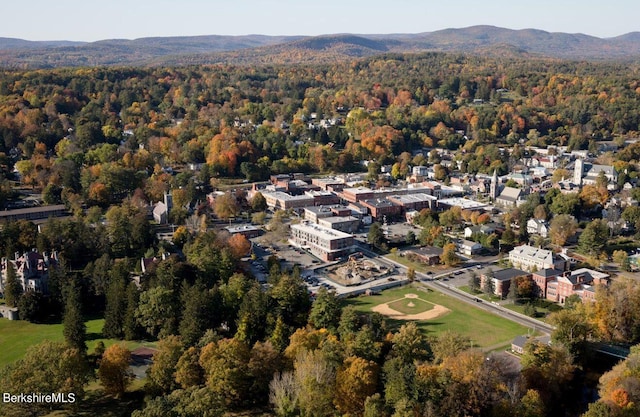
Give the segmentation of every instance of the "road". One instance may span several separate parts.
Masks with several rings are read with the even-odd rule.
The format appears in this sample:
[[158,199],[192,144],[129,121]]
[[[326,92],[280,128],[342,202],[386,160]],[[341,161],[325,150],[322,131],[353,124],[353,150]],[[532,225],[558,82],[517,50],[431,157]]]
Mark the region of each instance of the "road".
[[[437,279],[449,276],[456,271],[448,271],[448,272],[432,276],[417,272],[416,275],[419,282],[424,286],[436,290],[481,309],[494,313],[512,321],[540,332],[550,334],[553,330],[553,326],[522,314],[513,311],[491,302],[485,301],[478,302],[479,299],[471,294],[464,292]],[[407,267],[386,257],[379,257],[378,255],[366,248],[364,244],[358,245],[362,251],[373,257],[381,258],[397,267],[400,272],[406,273]],[[457,271],[469,271],[474,269],[474,266],[465,266]]]

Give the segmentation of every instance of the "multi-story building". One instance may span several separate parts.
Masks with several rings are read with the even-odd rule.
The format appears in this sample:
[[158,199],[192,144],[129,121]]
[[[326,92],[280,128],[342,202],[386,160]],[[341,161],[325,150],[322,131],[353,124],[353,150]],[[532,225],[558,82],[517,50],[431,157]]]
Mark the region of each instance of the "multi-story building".
[[263,191],[262,194],[265,198],[268,207],[275,210],[278,209],[284,210],[297,208],[301,208],[314,205],[314,198],[306,195],[293,196],[284,192],[280,191],[271,192],[267,191]]
[[596,285],[609,285],[609,275],[607,274],[585,268],[583,268],[573,271],[568,271],[547,282],[546,293],[546,299],[563,304],[570,295],[578,295],[582,301],[595,301],[595,295]]
[[383,220],[385,216],[390,219],[401,214],[402,210],[402,207],[397,205],[386,199],[373,199],[361,201],[361,204],[368,209],[372,217],[377,220]]
[[388,200],[397,205],[401,207],[403,212],[414,210],[418,212],[425,208],[433,210],[435,209],[437,198],[433,196],[423,193],[415,193],[417,194],[398,195],[394,195],[387,197]]
[[356,188],[344,188],[341,194],[342,198],[347,201],[353,203],[374,198],[374,192],[372,189],[364,187],[358,187]]
[[512,280],[516,278],[523,277],[527,278],[531,277],[531,274],[525,271],[513,268],[508,268],[480,275],[481,283],[481,287],[484,287],[489,279],[493,281],[494,294],[503,298],[507,296],[509,292]]
[[317,223],[321,226],[331,229],[341,231],[347,233],[356,233],[359,228],[361,223],[359,219],[353,216],[333,216],[329,217],[320,218]]
[[527,245],[522,245],[509,252],[509,260],[514,267],[517,268],[529,271],[537,271],[549,268],[554,268],[563,271],[567,269],[567,261],[561,257],[556,255],[551,251],[538,248]]
[[354,251],[354,240],[352,235],[308,222],[303,222],[291,225],[291,239],[292,244],[308,249],[312,254],[325,261],[333,261]]
[[7,270],[10,263],[13,267],[17,278],[21,284],[24,291],[35,291],[47,294],[48,289],[49,268],[57,263],[57,256],[55,251],[50,255],[46,253],[41,254],[35,251],[31,251],[20,255],[17,251],[13,260],[2,258],[1,265],[0,292],[3,292],[6,284]]

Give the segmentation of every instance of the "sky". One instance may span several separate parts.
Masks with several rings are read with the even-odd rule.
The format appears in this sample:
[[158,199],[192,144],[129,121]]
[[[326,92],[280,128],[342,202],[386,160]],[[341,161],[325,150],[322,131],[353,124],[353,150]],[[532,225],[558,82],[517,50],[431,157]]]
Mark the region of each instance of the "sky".
[[477,25],[489,25],[513,29],[535,28],[551,32],[580,33],[605,38],[640,30],[640,3],[636,0],[541,0],[530,2],[520,2],[512,0],[298,0],[100,0],[11,0],[3,2],[1,9],[0,37],[19,38],[29,40],[56,40],[89,41],[120,38],[129,39],[159,36],[226,35],[264,34],[269,35],[313,35],[343,33],[376,34],[429,32],[449,28],[461,28]]

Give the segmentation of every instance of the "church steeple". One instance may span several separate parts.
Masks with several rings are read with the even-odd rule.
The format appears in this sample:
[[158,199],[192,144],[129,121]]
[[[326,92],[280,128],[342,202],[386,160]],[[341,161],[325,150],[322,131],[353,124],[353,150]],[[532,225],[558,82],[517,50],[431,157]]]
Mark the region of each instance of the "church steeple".
[[495,202],[498,196],[499,187],[498,186],[498,179],[497,170],[494,170],[493,176],[492,176],[491,180],[489,196],[493,202]]

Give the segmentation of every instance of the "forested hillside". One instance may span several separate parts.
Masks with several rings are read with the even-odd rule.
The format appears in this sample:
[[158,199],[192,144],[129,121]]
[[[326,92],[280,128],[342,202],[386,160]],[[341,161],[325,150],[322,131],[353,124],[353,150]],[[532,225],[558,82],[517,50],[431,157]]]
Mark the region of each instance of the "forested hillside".
[[[592,152],[619,170],[618,190],[637,176],[640,144],[628,142],[640,132],[640,65],[625,63],[594,63],[515,57],[494,58],[432,52],[417,54],[388,53],[374,57],[303,65],[202,65],[146,68],[114,67],[0,71],[0,207],[16,203],[17,190],[41,192],[45,203],[66,205],[71,217],[45,221],[40,230],[28,220],[5,223],[0,231],[0,252],[8,256],[35,248],[58,255],[60,267],[52,270],[48,297],[32,292],[10,294],[25,321],[63,322],[65,343],[47,342],[28,349],[20,360],[0,371],[0,392],[75,392],[86,401],[65,409],[66,416],[110,411],[120,405],[135,416],[214,416],[250,410],[278,416],[574,416],[585,410],[582,367],[591,360],[583,348],[587,339],[630,344],[640,343],[640,288],[631,280],[597,290],[595,304],[576,304],[552,318],[560,330],[551,345],[528,343],[519,368],[474,348],[467,337],[451,332],[424,335],[412,322],[394,327],[378,314],[362,314],[342,304],[332,292],[320,290],[313,302],[297,268],[283,269],[275,253],[268,261],[268,286],[257,283],[242,260],[252,247],[246,239],[207,227],[240,215],[264,221],[265,199],[248,201],[242,189],[218,193],[213,205],[205,197],[225,184],[267,180],[270,174],[369,171],[372,186],[405,179],[411,166],[436,163],[438,181],[450,177],[435,148],[448,151],[460,174],[507,173],[533,147],[556,145]],[[157,342],[157,350],[146,384],[129,393],[129,349],[119,343],[89,351],[82,315],[104,318],[102,336],[117,340]],[[633,356],[601,381],[603,398],[587,415],[636,415],[640,398]],[[570,214],[595,208],[601,188],[593,186],[591,195],[548,193],[548,200],[535,193],[518,212]],[[159,202],[171,190],[175,209],[170,212],[172,243],[157,238],[148,219],[149,202]],[[437,239],[453,210],[439,216],[427,210],[415,221]],[[51,407],[7,404],[0,411],[7,416],[46,414]],[[268,224],[278,234],[288,214],[280,210]],[[600,140],[622,146],[618,153],[599,152]],[[381,49],[379,42],[350,39],[362,48]],[[388,179],[377,176],[383,164],[392,166]],[[628,219],[640,225],[637,206]],[[627,193],[639,198],[637,189]]]

